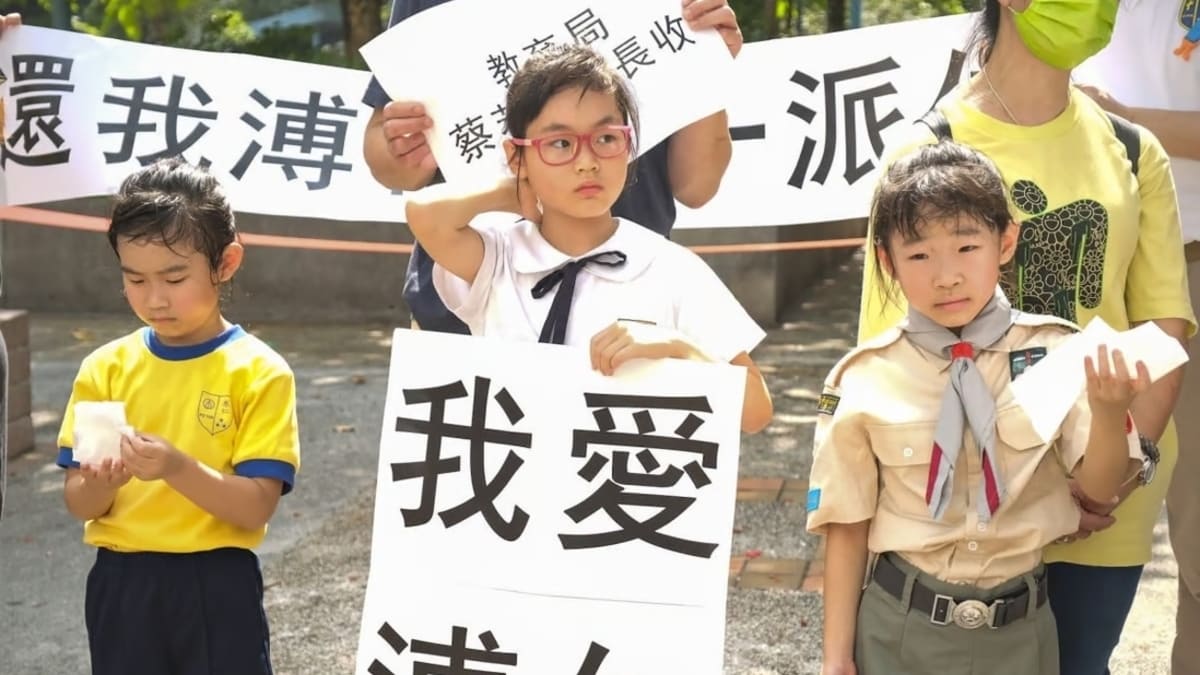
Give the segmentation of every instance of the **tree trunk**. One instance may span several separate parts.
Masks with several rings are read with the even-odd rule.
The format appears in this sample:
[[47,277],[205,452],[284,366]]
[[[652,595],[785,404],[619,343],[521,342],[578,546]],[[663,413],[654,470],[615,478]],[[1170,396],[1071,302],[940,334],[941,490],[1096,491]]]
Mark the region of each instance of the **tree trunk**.
[[828,0],[827,7],[827,32],[831,32],[840,31],[846,29],[846,23],[847,9],[845,0]]
[[69,4],[69,0],[52,0],[51,5],[51,23],[52,27],[63,30],[71,30],[71,16]]
[[381,0],[341,0],[341,5],[343,16],[346,55],[349,60],[355,63],[362,63],[359,50],[364,44],[376,36],[382,31],[381,10]]
[[766,38],[771,39],[779,37],[779,23],[777,17],[776,0],[763,0],[764,10],[764,26],[766,30]]

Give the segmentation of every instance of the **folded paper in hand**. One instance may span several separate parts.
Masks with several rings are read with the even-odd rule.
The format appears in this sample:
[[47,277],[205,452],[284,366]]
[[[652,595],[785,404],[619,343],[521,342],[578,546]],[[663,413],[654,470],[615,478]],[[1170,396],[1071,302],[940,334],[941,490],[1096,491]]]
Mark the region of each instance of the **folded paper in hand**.
[[74,406],[74,432],[75,446],[72,451],[74,460],[81,463],[97,463],[107,458],[120,459],[120,444],[122,432],[129,430],[126,420],[123,402],[105,402],[77,402]]
[[1152,321],[1119,333],[1098,317],[1092,320],[1084,330],[1071,336],[1022,374],[1011,386],[1016,402],[1023,407],[1044,443],[1051,441],[1072,407],[1086,389],[1085,356],[1096,357],[1098,347],[1103,344],[1109,348],[1110,358],[1113,350],[1121,350],[1131,376],[1136,377],[1136,362],[1141,361],[1147,366],[1152,383],[1185,363],[1189,357],[1179,342],[1165,333]]

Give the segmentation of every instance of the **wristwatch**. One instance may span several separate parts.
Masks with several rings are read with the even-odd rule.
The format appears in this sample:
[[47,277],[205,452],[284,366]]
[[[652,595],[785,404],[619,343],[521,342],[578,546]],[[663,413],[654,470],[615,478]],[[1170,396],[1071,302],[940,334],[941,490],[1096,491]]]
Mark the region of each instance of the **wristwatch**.
[[1139,484],[1143,486],[1148,485],[1154,478],[1160,458],[1160,452],[1155,442],[1147,437],[1139,433],[1138,437],[1143,457],[1141,470],[1138,475]]

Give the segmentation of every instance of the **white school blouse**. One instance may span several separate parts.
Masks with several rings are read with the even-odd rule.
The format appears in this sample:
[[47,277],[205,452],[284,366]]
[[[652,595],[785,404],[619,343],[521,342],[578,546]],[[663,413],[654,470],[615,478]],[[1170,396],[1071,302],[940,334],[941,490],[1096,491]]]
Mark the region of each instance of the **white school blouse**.
[[628,258],[622,267],[587,264],[578,274],[565,340],[566,345],[587,346],[594,335],[621,318],[646,322],[682,333],[709,356],[725,363],[757,346],[766,335],[707,264],[690,250],[628,220],[618,219],[617,229],[607,242],[574,259],[546,242],[536,225],[524,219],[509,227],[477,228],[484,245],[484,259],[471,285],[435,263],[432,282],[444,303],[477,335],[536,342],[559,286],[539,299],[533,298],[532,288],[546,275],[569,261],[604,251],[622,251]]

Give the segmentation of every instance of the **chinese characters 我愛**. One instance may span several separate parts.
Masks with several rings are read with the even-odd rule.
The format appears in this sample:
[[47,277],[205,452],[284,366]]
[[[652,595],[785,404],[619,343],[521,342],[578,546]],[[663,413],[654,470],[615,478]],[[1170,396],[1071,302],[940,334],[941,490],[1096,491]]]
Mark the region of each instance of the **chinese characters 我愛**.
[[[585,393],[585,402],[592,410],[599,430],[576,430],[573,435],[572,457],[588,459],[577,474],[591,483],[611,461],[610,474],[591,495],[564,512],[577,525],[602,510],[618,529],[586,534],[565,533],[558,536],[564,549],[596,548],[637,540],[681,554],[709,558],[718,544],[689,540],[661,531],[676,520],[696,501],[696,497],[649,491],[656,488],[665,491],[676,486],[686,474],[694,489],[700,489],[712,482],[704,469],[717,469],[718,444],[691,438],[705,421],[695,413],[712,413],[706,397],[680,397],[600,394]],[[684,413],[672,435],[655,435],[656,426],[651,409],[663,415]],[[681,468],[672,464],[663,468],[652,450],[697,455]],[[618,431],[612,412],[614,408],[635,410],[632,415],[636,433]],[[634,455],[628,450],[613,450],[610,459],[592,446],[611,446],[642,449]],[[655,510],[652,515],[639,519],[625,507],[636,507],[639,513]],[[640,469],[631,463],[635,458]]]
[[17,54],[12,57],[13,84],[8,93],[15,100],[17,128],[0,145],[0,167],[6,167],[8,161],[25,166],[44,166],[68,163],[71,151],[59,129],[62,123],[60,116],[62,96],[75,91],[75,85],[71,83],[73,59],[39,54]]
[[[415,639],[410,642],[404,639],[389,623],[383,622],[377,633],[397,656],[409,651],[414,657],[411,671],[398,671],[390,668],[377,658],[373,660],[366,671],[371,675],[399,675],[404,672],[409,672],[413,675],[515,675],[517,670],[484,669],[480,666],[503,666],[515,668],[518,663],[518,653],[501,651],[499,642],[490,629],[477,635],[482,649],[468,647],[468,628],[461,626],[452,626],[450,644],[444,644]],[[561,669],[562,674],[574,672],[578,675],[600,675],[600,669],[610,650],[594,641],[589,644],[580,666]]]
[[[418,461],[393,463],[391,467],[394,482],[421,478],[421,498],[418,508],[401,510],[406,527],[420,526],[429,522],[434,514],[439,475],[458,472],[461,468],[461,457],[442,457],[442,443],[449,439],[469,441],[470,478],[473,496],[461,504],[438,513],[445,527],[452,527],[474,515],[481,514],[494,532],[506,541],[514,541],[520,537],[529,519],[528,514],[518,506],[514,507],[512,517],[506,521],[497,511],[495,501],[525,461],[510,449],[500,468],[490,480],[485,476],[485,454],[489,444],[525,448],[531,448],[532,434],[488,428],[487,417],[491,379],[476,376],[471,401],[472,411],[470,425],[454,424],[445,420],[448,401],[469,397],[462,381],[421,389],[404,389],[403,394],[406,405],[429,405],[429,419],[396,417],[395,431],[420,434],[426,437],[425,459]],[[504,387],[493,396],[511,426],[525,417],[523,411]]]

